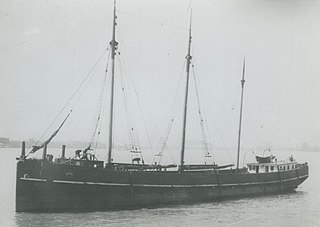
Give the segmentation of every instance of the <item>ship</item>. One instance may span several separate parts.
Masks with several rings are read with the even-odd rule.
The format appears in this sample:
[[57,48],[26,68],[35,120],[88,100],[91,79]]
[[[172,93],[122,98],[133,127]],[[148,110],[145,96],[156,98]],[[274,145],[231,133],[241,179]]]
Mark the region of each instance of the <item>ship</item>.
[[[147,164],[139,157],[133,158],[131,163],[113,162],[113,132],[115,60],[118,46],[115,35],[117,21],[116,1],[114,1],[112,32],[112,39],[110,43],[112,72],[111,81],[111,96],[109,118],[109,139],[106,162],[97,159],[95,155],[91,153],[91,146],[75,151],[74,157],[68,159],[65,155],[66,147],[62,146],[61,156],[57,158],[48,153],[48,145],[64,125],[70,114],[65,118],[56,131],[43,143],[32,147],[31,151],[26,152],[26,143],[22,142],[21,156],[17,158],[16,187],[16,212],[61,212],[98,211],[139,208],[173,204],[211,202],[225,199],[281,193],[294,191],[299,185],[307,179],[309,174],[307,163],[299,163],[291,157],[288,161],[279,161],[273,156],[261,157],[257,156],[257,161],[253,163],[248,163],[246,167],[240,168],[239,163],[242,114],[245,67],[244,59],[241,85],[242,89],[238,140],[237,163],[228,165],[218,165],[214,163],[186,164],[184,158],[186,134],[188,96],[190,67],[192,63],[191,48],[192,39],[191,28],[191,18],[188,39],[188,49],[186,57],[186,80],[184,98],[183,124],[180,159],[180,165],[170,164],[164,165],[157,163]],[[42,158],[30,158],[28,154],[32,154],[42,148]]]

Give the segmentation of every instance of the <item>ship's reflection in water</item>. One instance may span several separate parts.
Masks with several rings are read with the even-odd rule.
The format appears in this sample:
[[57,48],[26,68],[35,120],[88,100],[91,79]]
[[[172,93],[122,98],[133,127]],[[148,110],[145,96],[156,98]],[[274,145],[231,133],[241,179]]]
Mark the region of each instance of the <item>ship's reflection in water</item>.
[[0,165],[1,186],[0,201],[0,226],[272,226],[320,226],[320,183],[317,175],[320,171],[320,153],[312,152],[295,152],[293,155],[300,160],[308,161],[310,166],[310,178],[300,186],[297,192],[285,194],[228,200],[218,202],[156,207],[145,209],[83,213],[15,213],[14,209],[15,179],[15,171],[16,165],[15,156],[19,155],[20,149],[1,149],[2,157]]

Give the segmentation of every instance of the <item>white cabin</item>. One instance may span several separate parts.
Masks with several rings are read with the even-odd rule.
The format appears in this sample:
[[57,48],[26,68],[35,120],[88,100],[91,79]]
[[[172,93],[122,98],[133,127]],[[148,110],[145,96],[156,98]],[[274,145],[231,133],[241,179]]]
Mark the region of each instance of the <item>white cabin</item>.
[[247,163],[248,171],[250,173],[263,173],[285,171],[293,170],[298,168],[298,163],[294,161],[290,162],[280,161],[279,162],[261,163]]

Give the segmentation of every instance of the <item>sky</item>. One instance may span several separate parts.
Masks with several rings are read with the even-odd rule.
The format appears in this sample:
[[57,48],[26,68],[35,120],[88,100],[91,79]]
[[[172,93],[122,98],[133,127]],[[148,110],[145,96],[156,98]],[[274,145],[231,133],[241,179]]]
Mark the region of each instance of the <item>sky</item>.
[[[243,58],[246,57],[243,123],[241,145],[247,149],[255,147],[279,149],[285,147],[295,147],[307,142],[311,146],[320,146],[320,98],[320,44],[320,2],[316,0],[201,0],[194,1],[178,0],[152,1],[148,0],[119,0],[117,4],[117,27],[116,38],[119,43],[119,52],[116,64],[116,96],[114,140],[116,144],[129,144],[128,130],[134,128],[134,140],[145,146],[161,147],[171,121],[174,120],[168,141],[169,146],[180,147],[181,141],[183,96],[186,76],[184,67],[187,50],[189,18],[192,8],[192,43],[193,69],[190,75],[190,86],[187,128],[187,146],[198,144],[201,139],[194,76],[197,78],[201,109],[208,141],[215,147],[234,148],[237,144],[241,79]],[[112,14],[113,0],[73,0],[59,1],[29,0],[0,0],[0,114],[0,137],[21,140],[47,138],[56,129],[72,108],[73,112],[55,140],[62,141],[90,140],[98,113],[100,92],[104,80],[107,57],[106,53],[112,34]],[[108,142],[108,96],[110,89],[110,75],[107,74],[102,113],[105,118],[101,127],[101,142]],[[57,115],[96,63],[90,78],[62,112]],[[122,86],[126,87],[124,96]],[[123,99],[128,103],[126,109]]]

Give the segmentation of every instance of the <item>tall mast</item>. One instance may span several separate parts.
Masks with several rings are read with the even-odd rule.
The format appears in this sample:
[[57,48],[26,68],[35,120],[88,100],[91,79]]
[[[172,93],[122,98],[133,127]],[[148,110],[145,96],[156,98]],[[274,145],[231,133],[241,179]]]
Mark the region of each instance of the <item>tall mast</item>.
[[237,156],[237,171],[239,168],[239,163],[240,147],[241,135],[242,119],[243,100],[244,88],[245,79],[244,81],[245,69],[245,59],[244,57],[243,66],[242,76],[241,85],[241,89],[242,89],[241,93],[241,97],[240,114],[239,126],[238,139]]
[[115,64],[115,59],[116,51],[118,46],[118,42],[115,40],[115,36],[116,20],[117,19],[116,12],[116,0],[114,0],[113,20],[113,28],[112,39],[110,43],[111,49],[112,70],[111,83],[111,92],[110,111],[109,131],[108,156],[107,164],[111,164],[112,160],[112,152],[113,130],[113,117],[114,109],[113,111],[114,105],[114,84]]
[[183,123],[182,142],[181,153],[180,166],[179,171],[181,172],[183,171],[184,161],[185,142],[186,128],[187,111],[188,97],[189,79],[190,66],[192,57],[190,51],[191,53],[191,43],[192,39],[191,32],[192,12],[191,10],[190,21],[189,33],[188,48],[188,52],[186,57],[185,57],[187,61],[186,70],[187,76],[185,94],[184,110]]

